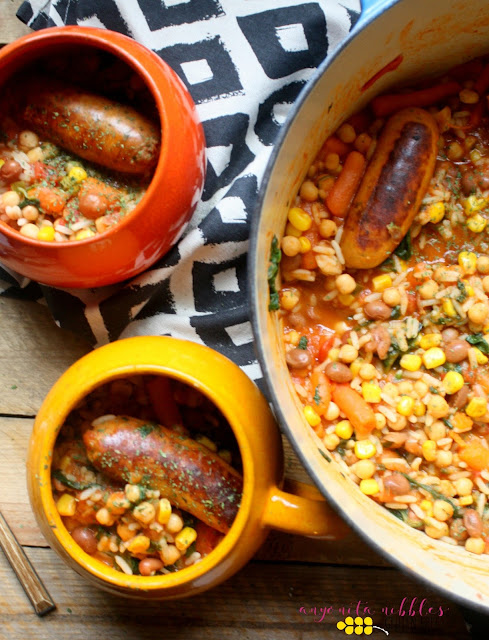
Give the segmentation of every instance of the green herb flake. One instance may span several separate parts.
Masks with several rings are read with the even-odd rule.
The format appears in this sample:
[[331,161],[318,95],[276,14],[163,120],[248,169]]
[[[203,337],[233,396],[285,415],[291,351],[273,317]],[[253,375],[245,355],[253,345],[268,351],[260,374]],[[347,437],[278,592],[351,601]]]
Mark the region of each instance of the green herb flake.
[[298,348],[302,350],[307,350],[308,340],[306,336],[302,336],[299,341],[298,346]]
[[277,237],[274,235],[272,240],[269,260],[270,262],[267,275],[270,295],[269,308],[270,311],[279,309],[279,296],[275,282],[277,276],[282,255]]

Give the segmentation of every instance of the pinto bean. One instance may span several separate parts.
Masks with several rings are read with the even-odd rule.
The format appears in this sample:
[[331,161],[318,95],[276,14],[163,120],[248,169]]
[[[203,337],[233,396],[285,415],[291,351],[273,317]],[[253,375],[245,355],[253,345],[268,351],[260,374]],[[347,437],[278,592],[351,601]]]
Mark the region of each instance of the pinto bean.
[[390,307],[386,304],[380,300],[376,300],[367,303],[364,307],[364,311],[365,315],[371,319],[378,320],[388,320],[390,317],[392,311]]
[[306,367],[311,364],[311,356],[307,350],[298,348],[294,348],[286,353],[286,361],[289,367],[293,369],[301,369]]
[[449,529],[450,531],[450,536],[454,539],[459,542],[464,541],[468,538],[468,534],[463,522],[462,518],[456,518],[451,521]]
[[460,339],[455,339],[457,340],[453,340],[446,345],[444,350],[445,352],[446,358],[449,363],[459,363],[467,357],[469,348],[469,344],[464,340]]
[[483,529],[482,521],[480,515],[476,510],[472,509],[467,509],[463,516],[463,523],[470,537],[480,537],[482,533]]
[[410,484],[408,480],[404,476],[399,473],[394,473],[390,475],[383,478],[383,483],[385,490],[389,492],[394,495],[404,495],[410,493]]
[[153,574],[157,571],[163,568],[164,565],[162,561],[157,558],[143,558],[139,563],[139,571],[142,576],[149,576]]
[[21,165],[16,161],[12,159],[6,160],[0,169],[0,178],[7,182],[14,182],[19,179],[22,169]]
[[290,313],[288,316],[288,320],[290,325],[297,329],[297,328],[301,328],[305,326],[306,324],[306,320],[303,314],[296,312],[294,313]]
[[379,325],[371,331],[372,340],[368,342],[365,346],[366,351],[376,352],[381,360],[385,359],[391,345],[391,338],[389,333],[385,326]]
[[449,404],[453,407],[459,409],[463,408],[467,403],[469,392],[468,386],[464,385],[461,389],[451,396],[449,400]]
[[325,374],[331,381],[336,382],[343,383],[351,381],[353,376],[351,371],[349,367],[342,363],[336,362],[330,362],[325,368]]
[[468,170],[463,173],[461,180],[461,187],[463,192],[465,196],[468,196],[475,192],[477,187],[478,181],[475,172],[471,170]]
[[451,342],[455,340],[459,337],[459,333],[455,328],[451,327],[444,329],[441,333],[444,342],[447,343]]
[[97,539],[93,531],[87,527],[79,526],[74,529],[71,534],[76,543],[88,554],[93,555],[97,550]]

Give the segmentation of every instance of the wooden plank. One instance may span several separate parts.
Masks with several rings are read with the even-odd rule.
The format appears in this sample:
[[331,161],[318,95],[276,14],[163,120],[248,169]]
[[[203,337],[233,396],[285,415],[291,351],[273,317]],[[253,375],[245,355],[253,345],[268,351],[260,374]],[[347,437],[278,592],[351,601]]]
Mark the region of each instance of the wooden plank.
[[[25,464],[28,443],[33,423],[32,419],[0,418],[0,486],[2,490],[0,497],[0,509],[21,544],[32,546],[46,546],[46,542],[38,528],[28,500],[25,478]],[[387,566],[387,562],[375,553],[362,541],[352,533],[346,538],[340,541],[315,540],[298,536],[293,536],[278,532],[272,532],[257,556],[265,560],[276,560],[321,562],[333,564],[368,565]],[[288,473],[289,477],[307,481],[307,475],[296,458]],[[294,456],[289,447],[289,458]]]
[[22,3],[22,0],[0,0],[0,43],[6,44],[21,36],[31,32],[32,30],[22,23],[15,15],[19,7]]
[[63,372],[75,361],[90,350],[90,346],[84,341],[69,332],[59,329],[54,322],[47,308],[39,303],[0,298],[0,316],[2,320],[2,329],[0,336],[0,414],[19,415],[35,415],[49,389]]
[[[460,611],[456,606],[393,570],[278,564],[253,562],[225,583],[208,592],[186,600],[163,602],[145,602],[143,610],[140,603],[113,596],[94,588],[63,564],[50,549],[28,549],[28,555],[57,604],[57,611],[40,620],[35,617],[13,573],[4,558],[0,557],[0,637],[10,640],[34,637],[39,640],[68,637],[72,640],[110,636],[111,640],[150,639],[165,637],[190,640],[242,640],[246,638],[255,640],[330,639],[337,640],[346,638],[344,631],[337,630],[336,623],[349,615],[340,608],[356,607],[359,601],[369,609],[374,624],[384,628],[396,640],[439,638],[446,640],[465,640],[469,638]],[[418,610],[415,616],[399,615],[399,609],[404,599],[403,609],[407,610],[415,597]],[[419,605],[425,597],[424,615],[419,615]],[[381,609],[385,607],[398,611],[389,616]],[[375,637],[384,636],[380,631],[374,630]],[[316,616],[310,613],[313,607],[317,608]],[[428,615],[429,606],[436,613]]]

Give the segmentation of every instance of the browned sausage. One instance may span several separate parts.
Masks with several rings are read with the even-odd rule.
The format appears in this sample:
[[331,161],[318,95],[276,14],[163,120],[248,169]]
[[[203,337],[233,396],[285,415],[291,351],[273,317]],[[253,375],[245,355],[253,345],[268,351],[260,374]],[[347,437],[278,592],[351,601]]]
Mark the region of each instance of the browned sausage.
[[108,416],[106,420],[86,431],[83,437],[89,459],[96,468],[112,479],[133,484],[145,483],[152,489],[157,490],[174,505],[190,513],[208,525],[223,533],[227,533],[237,513],[241,501],[242,481],[240,474],[217,455],[195,441],[156,424],[125,416]]
[[13,114],[41,137],[89,161],[94,162],[113,170],[131,174],[143,174],[154,168],[158,158],[160,139],[159,130],[155,124],[132,108],[113,101],[105,97],[86,92],[44,77],[28,78],[28,93],[18,95],[19,111]]
[[406,108],[392,116],[387,122],[380,137],[375,151],[365,173],[346,219],[341,241],[341,247],[347,267],[367,269],[377,266],[383,262],[399,244],[411,225],[417,212],[432,177],[436,162],[438,133],[436,122],[430,113],[420,108]]

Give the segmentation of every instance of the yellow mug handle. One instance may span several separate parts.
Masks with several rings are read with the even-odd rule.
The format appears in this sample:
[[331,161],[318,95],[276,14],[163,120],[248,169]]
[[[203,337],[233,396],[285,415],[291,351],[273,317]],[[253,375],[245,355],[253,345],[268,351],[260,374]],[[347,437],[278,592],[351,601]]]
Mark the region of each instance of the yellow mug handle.
[[350,530],[346,524],[333,510],[327,503],[321,493],[314,486],[297,481],[285,479],[284,491],[274,486],[270,491],[263,518],[264,525],[284,532],[307,536],[321,537],[327,539],[339,539],[345,537]]

